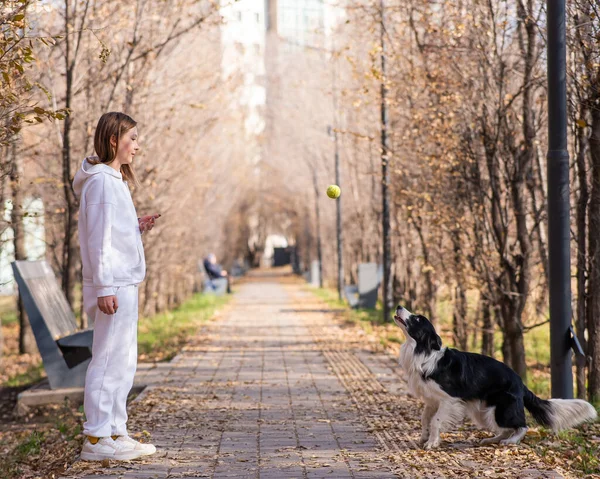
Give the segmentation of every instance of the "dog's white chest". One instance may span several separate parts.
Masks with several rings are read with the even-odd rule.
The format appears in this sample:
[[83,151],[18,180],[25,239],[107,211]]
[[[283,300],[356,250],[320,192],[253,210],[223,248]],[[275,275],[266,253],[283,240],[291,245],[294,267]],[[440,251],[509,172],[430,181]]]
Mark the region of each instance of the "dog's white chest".
[[412,395],[420,398],[424,398],[425,392],[425,381],[423,380],[422,373],[416,368],[414,350],[414,345],[407,341],[401,346],[399,360],[401,366],[405,373],[409,391]]
[[413,395],[428,403],[432,402],[434,403],[439,402],[442,398],[447,396],[434,381],[423,379],[434,370],[438,360],[443,351],[437,352],[427,355],[415,354],[415,343],[408,341],[401,346],[399,361],[401,366],[406,373],[409,392]]

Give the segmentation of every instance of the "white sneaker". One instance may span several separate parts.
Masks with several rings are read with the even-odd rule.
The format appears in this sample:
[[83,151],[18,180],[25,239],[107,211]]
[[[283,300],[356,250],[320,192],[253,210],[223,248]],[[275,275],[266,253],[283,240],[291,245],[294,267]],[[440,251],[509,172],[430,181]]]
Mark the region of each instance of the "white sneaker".
[[124,442],[118,442],[109,437],[100,438],[96,444],[92,444],[88,439],[85,440],[81,455],[81,459],[87,461],[101,461],[106,459],[119,460],[130,460],[135,459],[143,455],[140,451],[135,449],[132,445]]
[[[94,444],[91,443],[88,438],[86,438],[81,453],[81,459],[87,461],[99,461],[107,459],[114,459],[115,451],[116,451],[113,445],[107,442],[106,438],[101,438]],[[109,438],[112,443],[113,441]]]
[[134,450],[141,452],[141,455],[153,455],[156,451],[156,447],[153,445],[139,442],[127,435],[122,436],[118,436],[115,442],[120,442],[128,444],[134,447]]

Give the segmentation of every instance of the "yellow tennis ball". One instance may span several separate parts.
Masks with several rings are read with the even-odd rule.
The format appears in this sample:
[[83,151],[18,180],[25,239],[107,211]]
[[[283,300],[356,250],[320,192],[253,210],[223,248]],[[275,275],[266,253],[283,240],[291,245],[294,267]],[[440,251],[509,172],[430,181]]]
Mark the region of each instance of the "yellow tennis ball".
[[330,185],[327,189],[327,196],[330,198],[335,199],[339,198],[341,194],[341,190],[339,186],[335,185]]

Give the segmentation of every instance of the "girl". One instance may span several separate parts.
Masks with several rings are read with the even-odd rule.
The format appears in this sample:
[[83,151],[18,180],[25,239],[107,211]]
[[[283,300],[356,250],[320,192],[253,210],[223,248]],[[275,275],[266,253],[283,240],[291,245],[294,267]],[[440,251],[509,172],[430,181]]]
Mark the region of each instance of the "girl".
[[79,234],[83,272],[83,307],[94,326],[92,357],[86,376],[84,398],[84,409],[87,420],[84,424],[85,439],[81,456],[81,460],[129,460],[156,452],[154,445],[140,443],[129,437],[126,426],[127,419],[126,400],[133,383],[137,359],[138,284],[145,278],[145,260],[141,233],[151,229],[159,215],[137,217],[127,182],[137,183],[132,166],[133,159],[139,148],[136,122],[124,113],[111,112],[101,116],[95,133],[94,146],[97,156],[86,158],[75,176],[73,185],[75,193],[80,200],[79,221]]

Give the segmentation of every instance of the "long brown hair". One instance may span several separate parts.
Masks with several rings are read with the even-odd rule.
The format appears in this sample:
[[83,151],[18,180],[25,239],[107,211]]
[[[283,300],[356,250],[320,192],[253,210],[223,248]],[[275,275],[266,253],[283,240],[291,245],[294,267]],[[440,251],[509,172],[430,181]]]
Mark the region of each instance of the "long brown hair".
[[[137,122],[127,115],[120,112],[109,112],[102,115],[99,120],[96,128],[94,142],[94,148],[98,158],[96,161],[88,159],[90,163],[95,164],[99,163],[108,164],[115,159],[121,136],[137,125]],[[135,185],[139,184],[131,164],[121,165],[121,173],[126,181]],[[116,147],[112,146],[110,141],[114,134],[116,141]]]

